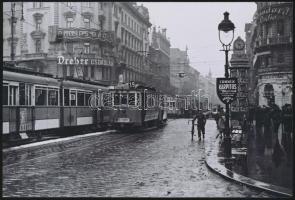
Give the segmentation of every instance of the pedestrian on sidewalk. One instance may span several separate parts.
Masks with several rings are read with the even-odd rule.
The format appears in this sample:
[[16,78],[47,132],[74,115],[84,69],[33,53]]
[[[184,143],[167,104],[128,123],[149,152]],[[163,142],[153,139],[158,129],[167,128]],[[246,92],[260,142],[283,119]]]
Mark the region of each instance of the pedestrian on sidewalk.
[[292,155],[292,146],[293,148],[292,141],[293,141],[292,138],[293,128],[292,124],[293,118],[292,105],[290,104],[285,104],[282,108],[282,121],[283,127],[282,140],[282,144],[287,155],[287,159],[288,163],[291,163]]
[[219,119],[218,124],[219,134],[221,138],[224,137],[225,131],[225,117],[223,114]]
[[201,140],[201,132],[203,136],[203,140],[204,139],[205,135],[205,130],[206,118],[203,112],[200,112],[197,118],[198,135],[199,140]]

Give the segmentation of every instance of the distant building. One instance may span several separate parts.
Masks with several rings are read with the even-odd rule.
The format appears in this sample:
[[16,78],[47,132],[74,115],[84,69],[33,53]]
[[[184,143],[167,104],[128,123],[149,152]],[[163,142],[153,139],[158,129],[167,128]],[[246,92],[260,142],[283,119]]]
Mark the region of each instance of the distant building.
[[154,87],[155,87],[166,94],[171,93],[170,82],[170,42],[167,37],[166,34],[166,30],[164,27],[161,31],[159,28],[157,32],[156,27],[153,27],[153,29],[151,35],[151,44],[149,50],[149,56],[151,72],[152,72],[153,76],[152,80],[150,80]]
[[183,51],[177,48],[170,48],[170,84],[174,87],[176,88],[175,94],[182,95],[191,95],[193,91],[197,91],[199,88],[199,76],[200,74],[195,68],[191,67],[189,63],[189,59],[187,53],[187,49]]

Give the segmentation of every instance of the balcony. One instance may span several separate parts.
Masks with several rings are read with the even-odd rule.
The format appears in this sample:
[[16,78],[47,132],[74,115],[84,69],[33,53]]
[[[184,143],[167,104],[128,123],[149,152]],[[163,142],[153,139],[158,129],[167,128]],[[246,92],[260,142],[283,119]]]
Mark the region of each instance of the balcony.
[[93,15],[94,11],[94,7],[82,6],[82,14],[85,13]]
[[28,59],[28,60],[32,59],[36,60],[37,59],[46,59],[47,57],[47,53],[39,52],[41,53],[32,53],[24,54],[24,59]]
[[262,38],[258,38],[256,41],[255,48],[257,48],[265,46],[275,45],[288,44],[292,44],[293,39],[292,36],[292,35],[288,36],[278,36]]

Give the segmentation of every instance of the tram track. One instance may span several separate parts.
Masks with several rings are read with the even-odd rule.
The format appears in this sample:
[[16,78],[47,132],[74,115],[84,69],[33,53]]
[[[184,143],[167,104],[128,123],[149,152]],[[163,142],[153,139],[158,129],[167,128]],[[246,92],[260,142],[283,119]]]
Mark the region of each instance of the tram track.
[[[71,147],[74,145],[79,142],[81,142],[80,140],[68,141],[65,143],[57,142],[54,144],[52,143],[48,145],[54,145],[52,146],[45,147],[44,146],[45,150],[41,149],[41,153],[45,153],[47,154],[41,156],[33,157],[35,158],[26,159],[26,157],[30,157],[30,154],[34,154],[35,149],[30,149],[33,150],[33,151],[29,152],[30,148],[27,148],[25,153],[22,154],[28,154],[26,155],[20,155],[20,159],[24,159],[22,160],[23,161],[10,163],[9,158],[7,160],[8,164],[5,164],[5,156],[4,155],[3,164],[3,169],[6,169],[8,167],[14,166],[25,163],[35,161],[42,161],[43,159],[53,157],[59,154],[65,153],[78,152],[86,149],[90,147],[91,146],[101,143],[99,147],[102,151],[109,147],[115,146],[123,142],[127,139],[137,136],[136,139],[145,137],[143,136],[145,135],[140,136],[140,134],[159,129],[160,128],[154,127],[152,127],[148,129],[140,130],[135,133],[126,133],[118,131],[111,133],[117,134],[117,136],[120,134],[124,134],[123,136],[117,137],[116,137],[114,141],[112,136],[108,134],[108,137],[101,140],[98,139],[94,140],[90,136],[85,139],[82,146],[80,145],[75,147]],[[11,152],[3,152],[6,153],[15,153],[15,151]],[[54,152],[52,153],[46,153],[47,152]],[[99,138],[101,136],[95,136]],[[104,141],[104,140],[108,140],[109,141]],[[44,151],[46,152],[42,152],[42,150]],[[18,153],[17,151],[16,154]]]

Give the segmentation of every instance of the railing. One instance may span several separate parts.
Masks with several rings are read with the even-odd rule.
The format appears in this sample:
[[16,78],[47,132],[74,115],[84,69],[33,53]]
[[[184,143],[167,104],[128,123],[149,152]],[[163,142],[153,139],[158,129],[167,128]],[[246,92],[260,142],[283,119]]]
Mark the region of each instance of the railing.
[[47,57],[47,53],[43,53],[41,52],[39,53],[35,53],[25,54],[25,58],[29,59],[34,58],[42,58],[42,59]]
[[256,47],[258,47],[270,45],[285,44],[292,43],[293,39],[291,35],[289,36],[279,36],[263,38],[260,38],[256,40]]

